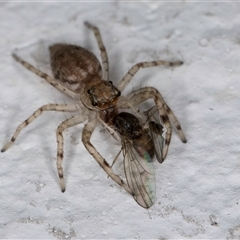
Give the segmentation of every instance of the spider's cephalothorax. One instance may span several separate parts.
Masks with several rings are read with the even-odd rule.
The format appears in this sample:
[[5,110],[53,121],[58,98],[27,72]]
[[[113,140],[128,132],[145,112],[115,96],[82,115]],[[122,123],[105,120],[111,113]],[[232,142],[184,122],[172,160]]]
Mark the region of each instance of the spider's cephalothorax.
[[[91,109],[94,108],[94,109],[102,111],[116,106],[118,100],[121,94],[121,92],[113,85],[111,81],[106,81],[102,80],[93,85],[88,83],[85,89],[87,89],[87,94],[89,99],[91,103],[90,107],[89,104],[84,102],[85,105]],[[88,86],[91,85],[91,87]]]

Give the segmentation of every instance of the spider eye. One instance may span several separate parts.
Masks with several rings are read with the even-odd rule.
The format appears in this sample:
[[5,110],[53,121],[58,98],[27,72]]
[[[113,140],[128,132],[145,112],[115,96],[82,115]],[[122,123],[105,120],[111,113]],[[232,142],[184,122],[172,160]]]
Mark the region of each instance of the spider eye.
[[87,92],[89,95],[91,93],[91,89],[88,89]]
[[116,95],[118,98],[121,94],[121,92],[119,90]]
[[109,81],[110,84],[113,84],[112,81]]
[[96,102],[92,102],[92,106],[97,106],[99,104]]

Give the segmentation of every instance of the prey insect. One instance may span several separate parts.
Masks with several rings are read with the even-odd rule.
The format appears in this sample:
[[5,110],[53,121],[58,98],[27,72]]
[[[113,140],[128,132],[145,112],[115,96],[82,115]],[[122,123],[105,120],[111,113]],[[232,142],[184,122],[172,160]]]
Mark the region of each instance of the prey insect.
[[124,169],[126,178],[128,185],[132,190],[134,195],[133,196],[136,201],[139,205],[143,207],[148,208],[154,203],[155,197],[155,176],[152,161],[155,152],[152,138],[149,135],[147,131],[142,128],[138,119],[133,115],[127,112],[120,112],[114,119],[114,126],[116,127],[116,131],[120,134],[121,138],[123,155],[124,157]]
[[[134,194],[134,198],[139,205],[143,207],[148,208],[152,206],[155,200],[155,193],[156,187],[153,163],[154,154],[160,163],[164,161],[163,157],[164,141],[164,127],[163,127],[158,114],[156,114],[157,110],[157,106],[155,106],[144,112],[146,119],[145,123],[141,123],[137,117],[128,112],[122,112],[115,116],[113,120],[114,125],[121,138],[122,145],[122,149],[124,160],[124,169],[127,182]],[[116,161],[120,153],[119,153],[114,160],[113,165]]]
[[132,79],[139,69],[155,66],[178,66],[183,65],[181,61],[170,62],[161,60],[146,62],[141,62],[133,65],[116,87],[109,80],[109,66],[107,53],[98,28],[86,21],[85,25],[92,30],[96,38],[101,55],[102,66],[94,54],[79,46],[59,43],[49,46],[51,67],[53,77],[41,71],[32,65],[20,58],[17,54],[13,54],[13,58],[29,70],[45,80],[56,89],[75,100],[77,104],[48,104],[41,107],[35,111],[32,115],[19,125],[9,142],[0,150],[4,152],[13,144],[21,131],[44,112],[47,111],[70,112],[76,114],[71,117],[60,124],[56,130],[57,146],[57,159],[56,163],[62,192],[66,190],[62,165],[64,153],[64,148],[63,131],[81,123],[86,122],[82,134],[82,141],[86,149],[109,176],[135,198],[135,194],[132,185],[124,183],[126,182],[116,174],[108,163],[100,154],[93,145],[90,140],[93,132],[98,122],[102,123],[110,132],[114,133],[113,125],[113,119],[119,113],[119,109],[131,109],[137,114],[141,114],[136,107],[147,99],[153,99],[157,107],[157,111],[163,123],[167,130],[162,155],[163,160],[166,157],[171,137],[171,125],[169,119],[172,119],[180,135],[182,141],[186,143],[186,139],[176,118],[170,109],[166,104],[158,90],[152,87],[144,87],[132,92],[128,97],[122,97],[121,93]]

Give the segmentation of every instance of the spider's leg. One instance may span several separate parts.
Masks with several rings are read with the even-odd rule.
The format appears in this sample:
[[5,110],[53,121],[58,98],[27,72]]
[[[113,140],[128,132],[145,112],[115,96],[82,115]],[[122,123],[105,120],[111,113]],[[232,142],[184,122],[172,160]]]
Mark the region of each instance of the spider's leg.
[[2,149],[1,152],[5,152],[15,141],[17,137],[21,131],[38,117],[45,111],[51,111],[68,112],[72,112],[79,111],[79,105],[75,105],[59,104],[48,104],[43,106],[38,109],[28,118],[18,126],[10,141],[7,143],[5,145]]
[[140,68],[146,68],[156,66],[162,66],[160,65],[173,67],[175,66],[179,66],[183,64],[183,62],[181,61],[172,62],[160,60],[156,60],[158,61],[141,62],[136,64],[130,68],[130,69],[119,83],[117,86],[117,88],[121,91],[123,91],[127,85],[132,79],[135,74],[137,73]]
[[116,141],[120,142],[121,140],[121,139],[118,133],[111,127],[106,123],[99,117],[98,116],[98,120],[103,126],[110,134]]
[[177,118],[174,114],[173,112],[167,104],[165,102],[164,106],[165,110],[166,110],[167,114],[174,124],[177,130],[182,142],[185,143],[187,143],[187,140],[181,127],[179,122]]
[[163,159],[165,159],[168,151],[169,145],[171,140],[172,128],[169,119],[170,116],[172,118],[174,123],[177,128],[182,141],[186,143],[186,139],[184,135],[180,125],[178,121],[176,121],[177,119],[165,102],[163,98],[158,90],[152,87],[145,87],[134,91],[130,93],[129,97],[129,101],[134,105],[132,106],[136,106],[148,99],[153,99],[157,105],[160,117],[161,118],[163,123],[167,130],[166,132],[165,145],[163,151]]
[[102,40],[101,35],[99,29],[95,26],[87,22],[85,22],[85,25],[92,30],[96,38],[98,45],[99,49],[100,49],[103,68],[103,80],[109,80],[109,65],[107,52]]
[[81,123],[88,119],[87,118],[87,114],[86,116],[82,115],[76,115],[66,120],[59,125],[56,132],[57,144],[57,165],[58,173],[60,181],[61,189],[63,193],[65,190],[65,186],[63,174],[63,170],[62,166],[64,150],[63,149],[64,140],[63,137],[63,131],[66,130],[66,129]]
[[91,112],[89,118],[89,122],[84,126],[82,136],[82,141],[84,145],[88,151],[103,169],[112,179],[122,187],[129,193],[132,195],[133,195],[132,191],[128,186],[119,176],[114,173],[111,167],[107,162],[100,154],[92,144],[90,141],[91,136],[96,126],[97,122],[97,117],[96,117],[94,112]]
[[54,79],[54,78],[39,70],[32,65],[25,61],[15,54],[12,55],[15,60],[20,63],[29,70],[34,73],[40,77],[45,79],[48,83],[61,92],[74,99],[79,100],[79,95],[70,90],[62,85]]

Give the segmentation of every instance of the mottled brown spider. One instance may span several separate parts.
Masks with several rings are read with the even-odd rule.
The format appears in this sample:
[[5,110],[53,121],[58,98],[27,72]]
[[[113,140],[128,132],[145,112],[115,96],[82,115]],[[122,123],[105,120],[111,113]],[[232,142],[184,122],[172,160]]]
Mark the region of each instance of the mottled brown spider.
[[76,104],[48,104],[43,106],[38,109],[28,118],[18,126],[10,141],[0,150],[4,152],[13,144],[21,131],[45,111],[76,112],[77,114],[66,120],[59,125],[56,132],[57,144],[57,167],[60,180],[61,190],[65,192],[65,187],[62,164],[64,152],[63,149],[63,131],[68,128],[72,127],[85,121],[87,121],[83,129],[82,136],[82,142],[88,151],[109,176],[129,193],[134,195],[133,191],[130,186],[123,181],[119,176],[114,173],[111,167],[95,148],[90,141],[91,136],[98,122],[101,122],[110,132],[114,133],[112,120],[118,113],[118,109],[127,109],[131,108],[138,116],[142,114],[136,107],[147,99],[153,99],[156,105],[163,124],[167,129],[162,158],[165,159],[170,142],[172,130],[169,118],[172,120],[177,129],[182,141],[187,142],[177,119],[162,97],[158,90],[152,87],[144,87],[131,92],[128,97],[121,97],[121,93],[140,68],[146,68],[154,66],[177,66],[182,65],[182,61],[170,62],[161,60],[146,62],[141,62],[131,67],[130,69],[116,87],[109,80],[109,66],[107,53],[102,41],[98,28],[87,22],[84,24],[93,31],[95,35],[101,54],[102,67],[97,58],[89,51],[79,46],[58,43],[49,47],[52,73],[54,78],[39,70],[13,53],[13,58],[29,70],[45,80],[52,86],[71,98],[76,100]]

